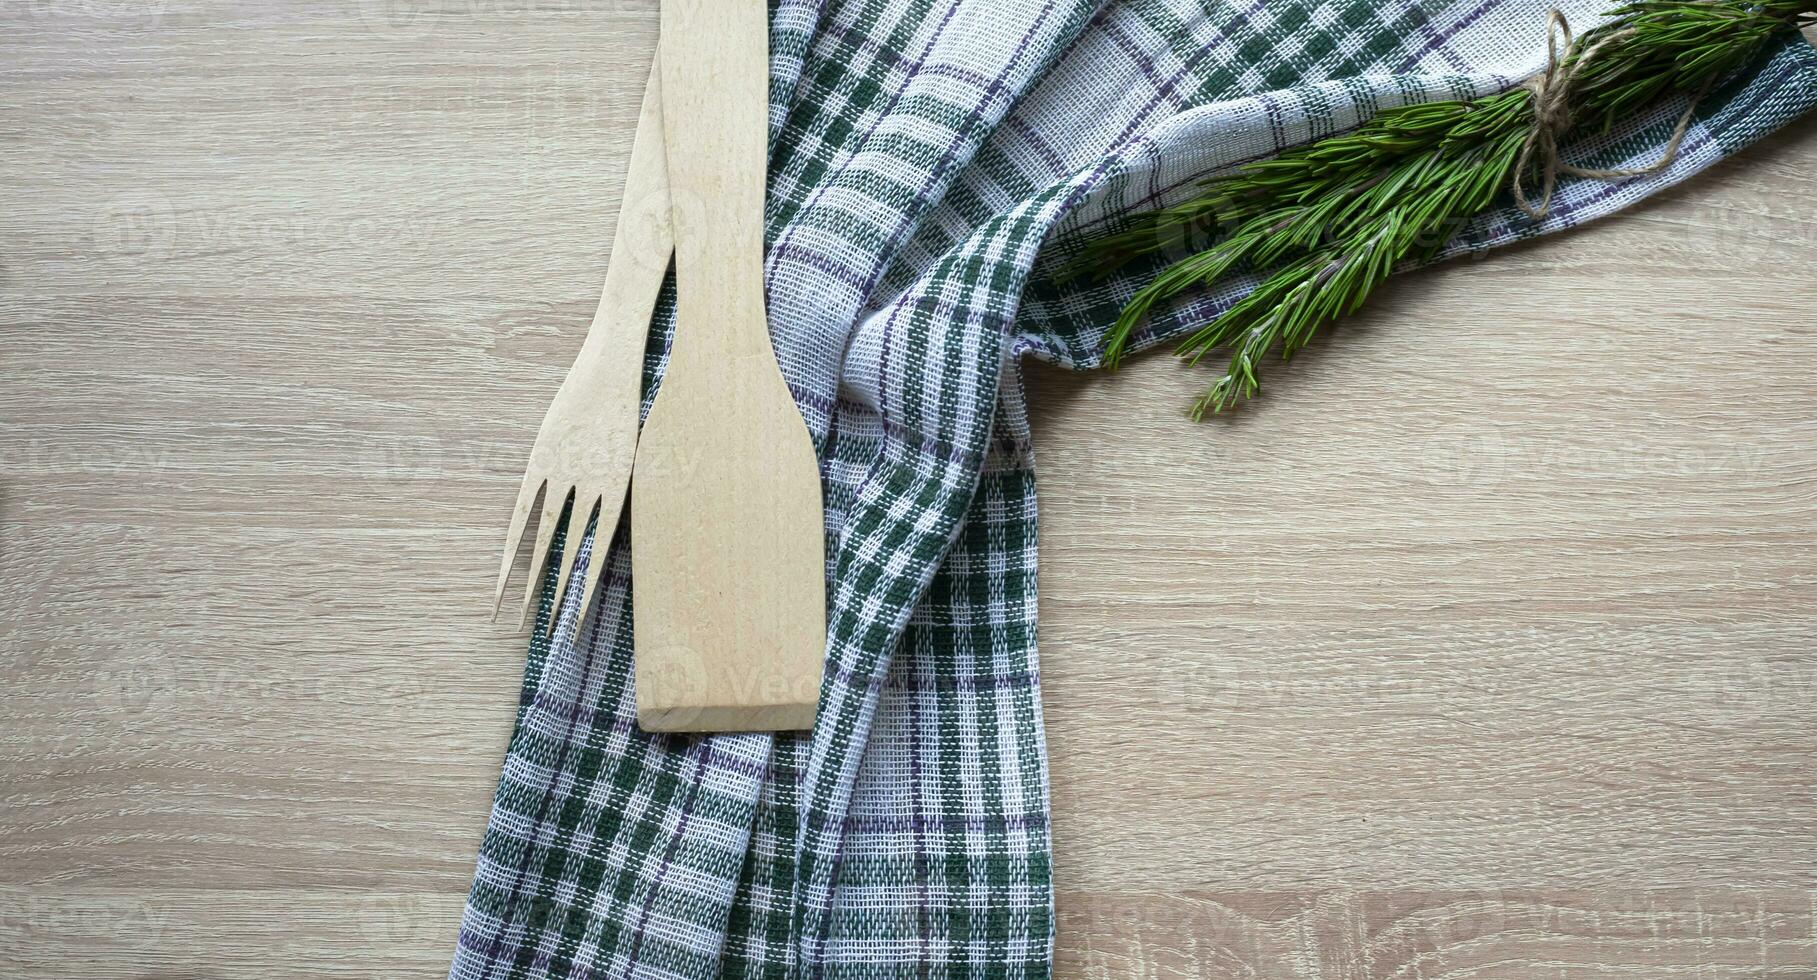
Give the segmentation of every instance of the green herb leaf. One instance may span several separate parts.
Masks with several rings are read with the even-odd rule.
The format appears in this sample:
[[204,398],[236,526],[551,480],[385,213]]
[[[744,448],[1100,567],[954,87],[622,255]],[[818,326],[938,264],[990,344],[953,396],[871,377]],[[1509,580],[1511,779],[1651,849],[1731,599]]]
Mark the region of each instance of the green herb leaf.
[[[1423,103],[1386,110],[1358,128],[1242,166],[1203,183],[1201,193],[1182,203],[1132,217],[1120,231],[1089,243],[1073,271],[1106,275],[1131,261],[1209,239],[1210,243],[1168,267],[1134,295],[1109,333],[1106,356],[1115,367],[1146,319],[1158,305],[1242,271],[1260,276],[1254,291],[1180,342],[1175,354],[1194,362],[1217,350],[1228,352],[1225,370],[1193,408],[1194,417],[1224,411],[1260,391],[1259,365],[1273,352],[1285,360],[1310,343],[1320,329],[1356,312],[1397,266],[1433,258],[1469,219],[1488,210],[1507,189],[1534,124],[1533,93],[1523,86],[1477,100]],[[1641,0],[1619,7],[1566,53],[1566,68],[1574,68],[1566,135],[1602,131],[1669,95],[1698,93],[1747,64],[1767,42],[1817,20],[1817,0]]]

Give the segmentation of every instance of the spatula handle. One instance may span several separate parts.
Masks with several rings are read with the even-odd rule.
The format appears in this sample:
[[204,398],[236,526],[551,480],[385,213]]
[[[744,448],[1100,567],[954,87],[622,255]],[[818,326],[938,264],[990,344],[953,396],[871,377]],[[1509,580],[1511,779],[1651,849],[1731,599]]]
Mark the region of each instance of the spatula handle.
[[750,313],[762,310],[763,213],[767,159],[768,26],[766,0],[663,0],[660,41],[664,123],[680,303],[696,305],[687,331],[677,331],[671,359],[773,356],[763,319]]

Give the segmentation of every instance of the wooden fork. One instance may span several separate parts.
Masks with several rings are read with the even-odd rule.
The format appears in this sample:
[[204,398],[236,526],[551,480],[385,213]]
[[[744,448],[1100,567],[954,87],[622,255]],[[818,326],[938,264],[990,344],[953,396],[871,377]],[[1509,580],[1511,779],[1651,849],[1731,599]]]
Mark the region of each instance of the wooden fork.
[[588,518],[597,513],[595,545],[585,578],[580,620],[590,607],[606,564],[604,551],[624,504],[637,440],[644,350],[649,324],[673,248],[663,131],[659,56],[646,85],[600,303],[579,354],[549,408],[535,441],[511,521],[495,594],[494,620],[498,614],[510,571],[538,493],[542,492],[543,504],[519,626],[528,616],[547,566],[550,547],[564,505],[573,500],[554,597],[559,604],[569,581]]

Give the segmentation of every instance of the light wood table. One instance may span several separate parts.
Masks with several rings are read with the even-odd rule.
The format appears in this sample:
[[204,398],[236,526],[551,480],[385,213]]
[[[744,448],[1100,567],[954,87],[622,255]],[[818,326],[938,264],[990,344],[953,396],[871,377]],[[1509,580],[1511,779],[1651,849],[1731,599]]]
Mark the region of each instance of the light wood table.
[[[1817,977],[1817,160],[1817,132],[1805,128],[1602,226],[1414,276],[1272,381],[1256,410],[1194,426],[1180,412],[1207,375],[1152,356],[1111,377],[1033,371],[1042,501],[1042,649],[1051,750],[1061,978]],[[532,432],[592,313],[656,19],[654,0],[262,2],[23,0],[0,6],[0,694],[0,976],[8,978],[434,978],[444,973],[513,711],[525,639],[486,618],[496,549]]]

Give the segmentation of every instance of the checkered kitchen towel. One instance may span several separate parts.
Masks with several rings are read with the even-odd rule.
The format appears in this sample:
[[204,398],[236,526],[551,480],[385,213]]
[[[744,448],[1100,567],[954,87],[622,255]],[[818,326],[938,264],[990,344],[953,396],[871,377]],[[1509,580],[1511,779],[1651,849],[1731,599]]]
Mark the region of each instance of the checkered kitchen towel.
[[[775,346],[823,457],[829,541],[829,661],[818,725],[812,735],[647,736],[633,722],[629,561],[622,536],[613,543],[599,610],[573,642],[531,646],[520,706],[452,967],[453,978],[1023,978],[1049,974],[1053,931],[1046,775],[1035,649],[1035,493],[1018,362],[1026,354],[1085,369],[1099,363],[1102,333],[1145,269],[1113,284],[1064,285],[1050,275],[1073,232],[1140,206],[1177,200],[1206,172],[1342,129],[1389,105],[1499,90],[1540,65],[1545,5],[1535,0],[1111,0],[780,0],[773,9],[768,287]],[[1547,222],[1533,227],[1510,209],[1484,218],[1460,236],[1455,249],[1479,249],[1590,220],[1686,177],[1805,111],[1817,97],[1817,59],[1803,42],[1788,42],[1703,104],[1682,153],[1666,172],[1622,183],[1568,182]],[[1668,106],[1575,153],[1596,166],[1650,163],[1679,110]],[[1235,280],[1156,318],[1151,341],[1226,307],[1247,284]],[[650,381],[660,374],[671,309],[666,297],[652,331]],[[576,589],[551,614],[570,625],[579,613]],[[1566,11],[1581,29],[1599,8],[1575,2]]]

